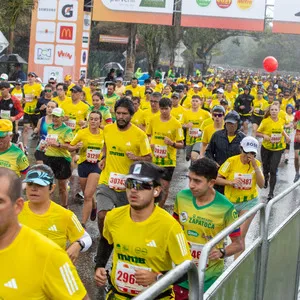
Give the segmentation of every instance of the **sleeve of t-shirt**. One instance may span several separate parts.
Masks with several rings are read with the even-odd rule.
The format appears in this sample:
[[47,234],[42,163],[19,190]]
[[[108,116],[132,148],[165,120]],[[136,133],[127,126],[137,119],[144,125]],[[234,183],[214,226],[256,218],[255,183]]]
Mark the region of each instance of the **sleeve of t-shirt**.
[[82,140],[81,131],[80,129],[76,134],[75,136],[70,143],[70,145],[74,146],[75,145]]
[[20,153],[20,154],[17,159],[17,164],[19,168],[19,171],[22,173],[26,172],[26,171],[29,167],[29,162],[27,157],[24,153]]
[[151,149],[150,145],[149,140],[146,134],[144,132],[141,134],[140,143],[140,150],[141,156],[143,156],[147,155],[151,153]]
[[84,231],[85,231],[78,219],[76,215],[72,212],[70,210],[67,227],[67,237],[71,244],[78,240],[84,235]]
[[43,281],[43,289],[48,299],[72,299],[81,300],[86,296],[87,292],[79,277],[77,272],[75,268],[67,254],[62,248],[56,248],[50,252],[45,265]]
[[204,143],[208,144],[208,137],[207,130],[205,129],[203,130],[202,139],[202,143]]
[[169,232],[169,237],[167,243],[167,248],[171,258],[173,262],[177,265],[185,261],[186,260],[190,260],[192,259],[187,241],[183,231],[179,223],[175,221],[175,223],[172,227]]
[[176,142],[181,141],[185,140],[184,139],[184,136],[182,127],[180,123],[178,121],[176,132]]
[[109,244],[113,244],[113,238],[110,231],[109,232],[110,224],[109,226],[110,222],[110,216],[111,212],[108,212],[105,217],[104,224],[103,234],[104,238],[108,241]]
[[[239,216],[233,205],[227,212],[225,215],[225,227],[227,227],[229,226],[237,220]],[[232,237],[240,236],[240,229],[239,227],[235,229],[229,236]]]
[[264,119],[259,126],[257,130],[257,131],[262,133],[263,131],[264,133],[265,128],[265,124]]
[[74,136],[72,130],[69,128],[66,132],[64,136],[64,142],[67,143],[71,142]]
[[218,171],[219,174],[225,178],[227,178],[229,174],[231,167],[231,162],[230,160],[226,160],[221,166]]

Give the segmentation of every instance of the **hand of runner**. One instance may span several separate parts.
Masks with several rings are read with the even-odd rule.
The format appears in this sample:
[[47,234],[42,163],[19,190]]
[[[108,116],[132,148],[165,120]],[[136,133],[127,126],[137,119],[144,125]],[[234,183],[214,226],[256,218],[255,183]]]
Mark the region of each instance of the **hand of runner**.
[[167,145],[171,145],[169,146],[173,145],[173,141],[169,138],[168,137],[164,137],[164,143]]
[[106,159],[105,158],[101,159],[101,160],[98,164],[100,169],[103,170],[105,166],[105,163]]
[[13,122],[17,119],[15,117],[10,117],[11,122]]
[[135,276],[137,284],[144,286],[148,286],[154,282],[156,281],[157,273],[152,272],[147,270],[143,270],[137,269],[135,273]]
[[237,189],[242,187],[243,183],[241,178],[235,178],[231,183],[231,184],[234,188],[238,188]]
[[75,264],[80,252],[81,248],[80,244],[78,242],[74,242],[67,250],[68,255],[72,261],[73,263],[74,264]]
[[44,110],[48,107],[44,104],[42,106],[41,104],[40,110]]
[[84,120],[80,120],[78,123],[79,126],[81,127],[86,125],[86,122]]
[[216,260],[221,258],[222,254],[219,249],[215,248],[213,248],[210,252],[209,256],[208,257],[209,260]]
[[79,149],[83,147],[83,142],[80,142],[76,144],[77,149]]
[[271,138],[269,137],[271,136],[265,135],[263,137],[264,140],[269,141],[270,141]]
[[286,139],[285,139],[287,144],[289,144],[291,142],[291,138],[287,136]]
[[107,276],[105,268],[97,268],[95,272],[94,279],[95,280],[97,285],[100,286],[104,286],[106,284],[107,280]]
[[243,105],[238,107],[240,108],[238,109],[242,109],[241,110],[245,108],[245,106]]
[[188,123],[184,126],[187,128],[192,128],[193,127],[193,123],[191,122]]
[[135,160],[136,159],[136,155],[129,151],[126,152],[127,157],[131,160]]

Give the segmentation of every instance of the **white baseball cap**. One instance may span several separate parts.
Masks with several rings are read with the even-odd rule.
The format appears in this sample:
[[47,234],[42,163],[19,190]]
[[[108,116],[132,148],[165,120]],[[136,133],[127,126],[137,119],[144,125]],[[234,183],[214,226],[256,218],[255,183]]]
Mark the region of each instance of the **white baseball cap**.
[[216,90],[218,91],[216,92],[224,94],[224,89],[222,88],[220,88]]
[[6,73],[2,73],[0,77],[0,79],[5,80],[7,81],[8,79],[8,75]]
[[243,149],[244,152],[253,152],[257,154],[259,145],[258,141],[254,137],[248,136],[241,141],[241,144],[240,144]]

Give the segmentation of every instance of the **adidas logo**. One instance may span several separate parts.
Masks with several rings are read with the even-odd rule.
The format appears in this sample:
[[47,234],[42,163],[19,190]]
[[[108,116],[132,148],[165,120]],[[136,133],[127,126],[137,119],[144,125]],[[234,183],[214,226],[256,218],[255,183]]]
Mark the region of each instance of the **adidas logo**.
[[157,246],[154,240],[150,241],[147,245],[149,247],[157,247]]
[[6,283],[3,285],[6,287],[14,289],[18,289],[18,287],[16,283],[16,281],[14,278],[10,280]]
[[50,231],[58,231],[56,227],[56,225],[53,225],[47,229]]

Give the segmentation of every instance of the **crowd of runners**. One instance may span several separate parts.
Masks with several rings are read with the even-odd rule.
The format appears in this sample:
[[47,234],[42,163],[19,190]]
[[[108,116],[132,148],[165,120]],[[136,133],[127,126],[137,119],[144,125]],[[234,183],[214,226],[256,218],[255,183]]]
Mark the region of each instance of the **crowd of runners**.
[[[107,287],[107,299],[130,299],[158,280],[176,265],[191,259],[197,264],[204,244],[261,201],[265,201],[260,195],[260,189],[268,189],[267,202],[277,194],[276,183],[280,161],[289,164],[294,159],[295,174],[294,182],[299,181],[300,119],[300,78],[257,74],[244,71],[219,71],[203,77],[199,72],[194,76],[162,79],[161,73],[142,82],[134,78],[127,84],[111,70],[108,80],[103,86],[96,81],[87,82],[82,78],[75,83],[70,75],[66,75],[62,83],[52,76],[44,86],[33,71],[28,73],[28,83],[19,79],[10,83],[6,74],[0,75],[0,265],[0,299],[90,299],[74,267],[80,253],[88,251],[92,243],[87,222],[98,220],[99,238],[97,256],[89,258],[95,262],[95,285]],[[210,252],[205,275],[205,291],[209,288],[223,272],[225,257],[234,256],[235,260],[245,250],[245,238],[253,217],[230,234],[231,243],[225,246],[223,241]],[[178,151],[183,151],[190,165],[187,175],[189,185],[175,196],[173,216],[163,209],[169,194],[170,184],[177,165]],[[83,208],[79,218],[68,207],[70,179],[74,169],[77,169],[83,197]],[[161,293],[157,299],[188,299],[188,278],[184,275],[176,283]],[[29,143],[36,143],[33,162],[28,160]],[[57,186],[59,194],[59,204],[52,201],[53,192]],[[112,269],[106,267],[112,253]]]

